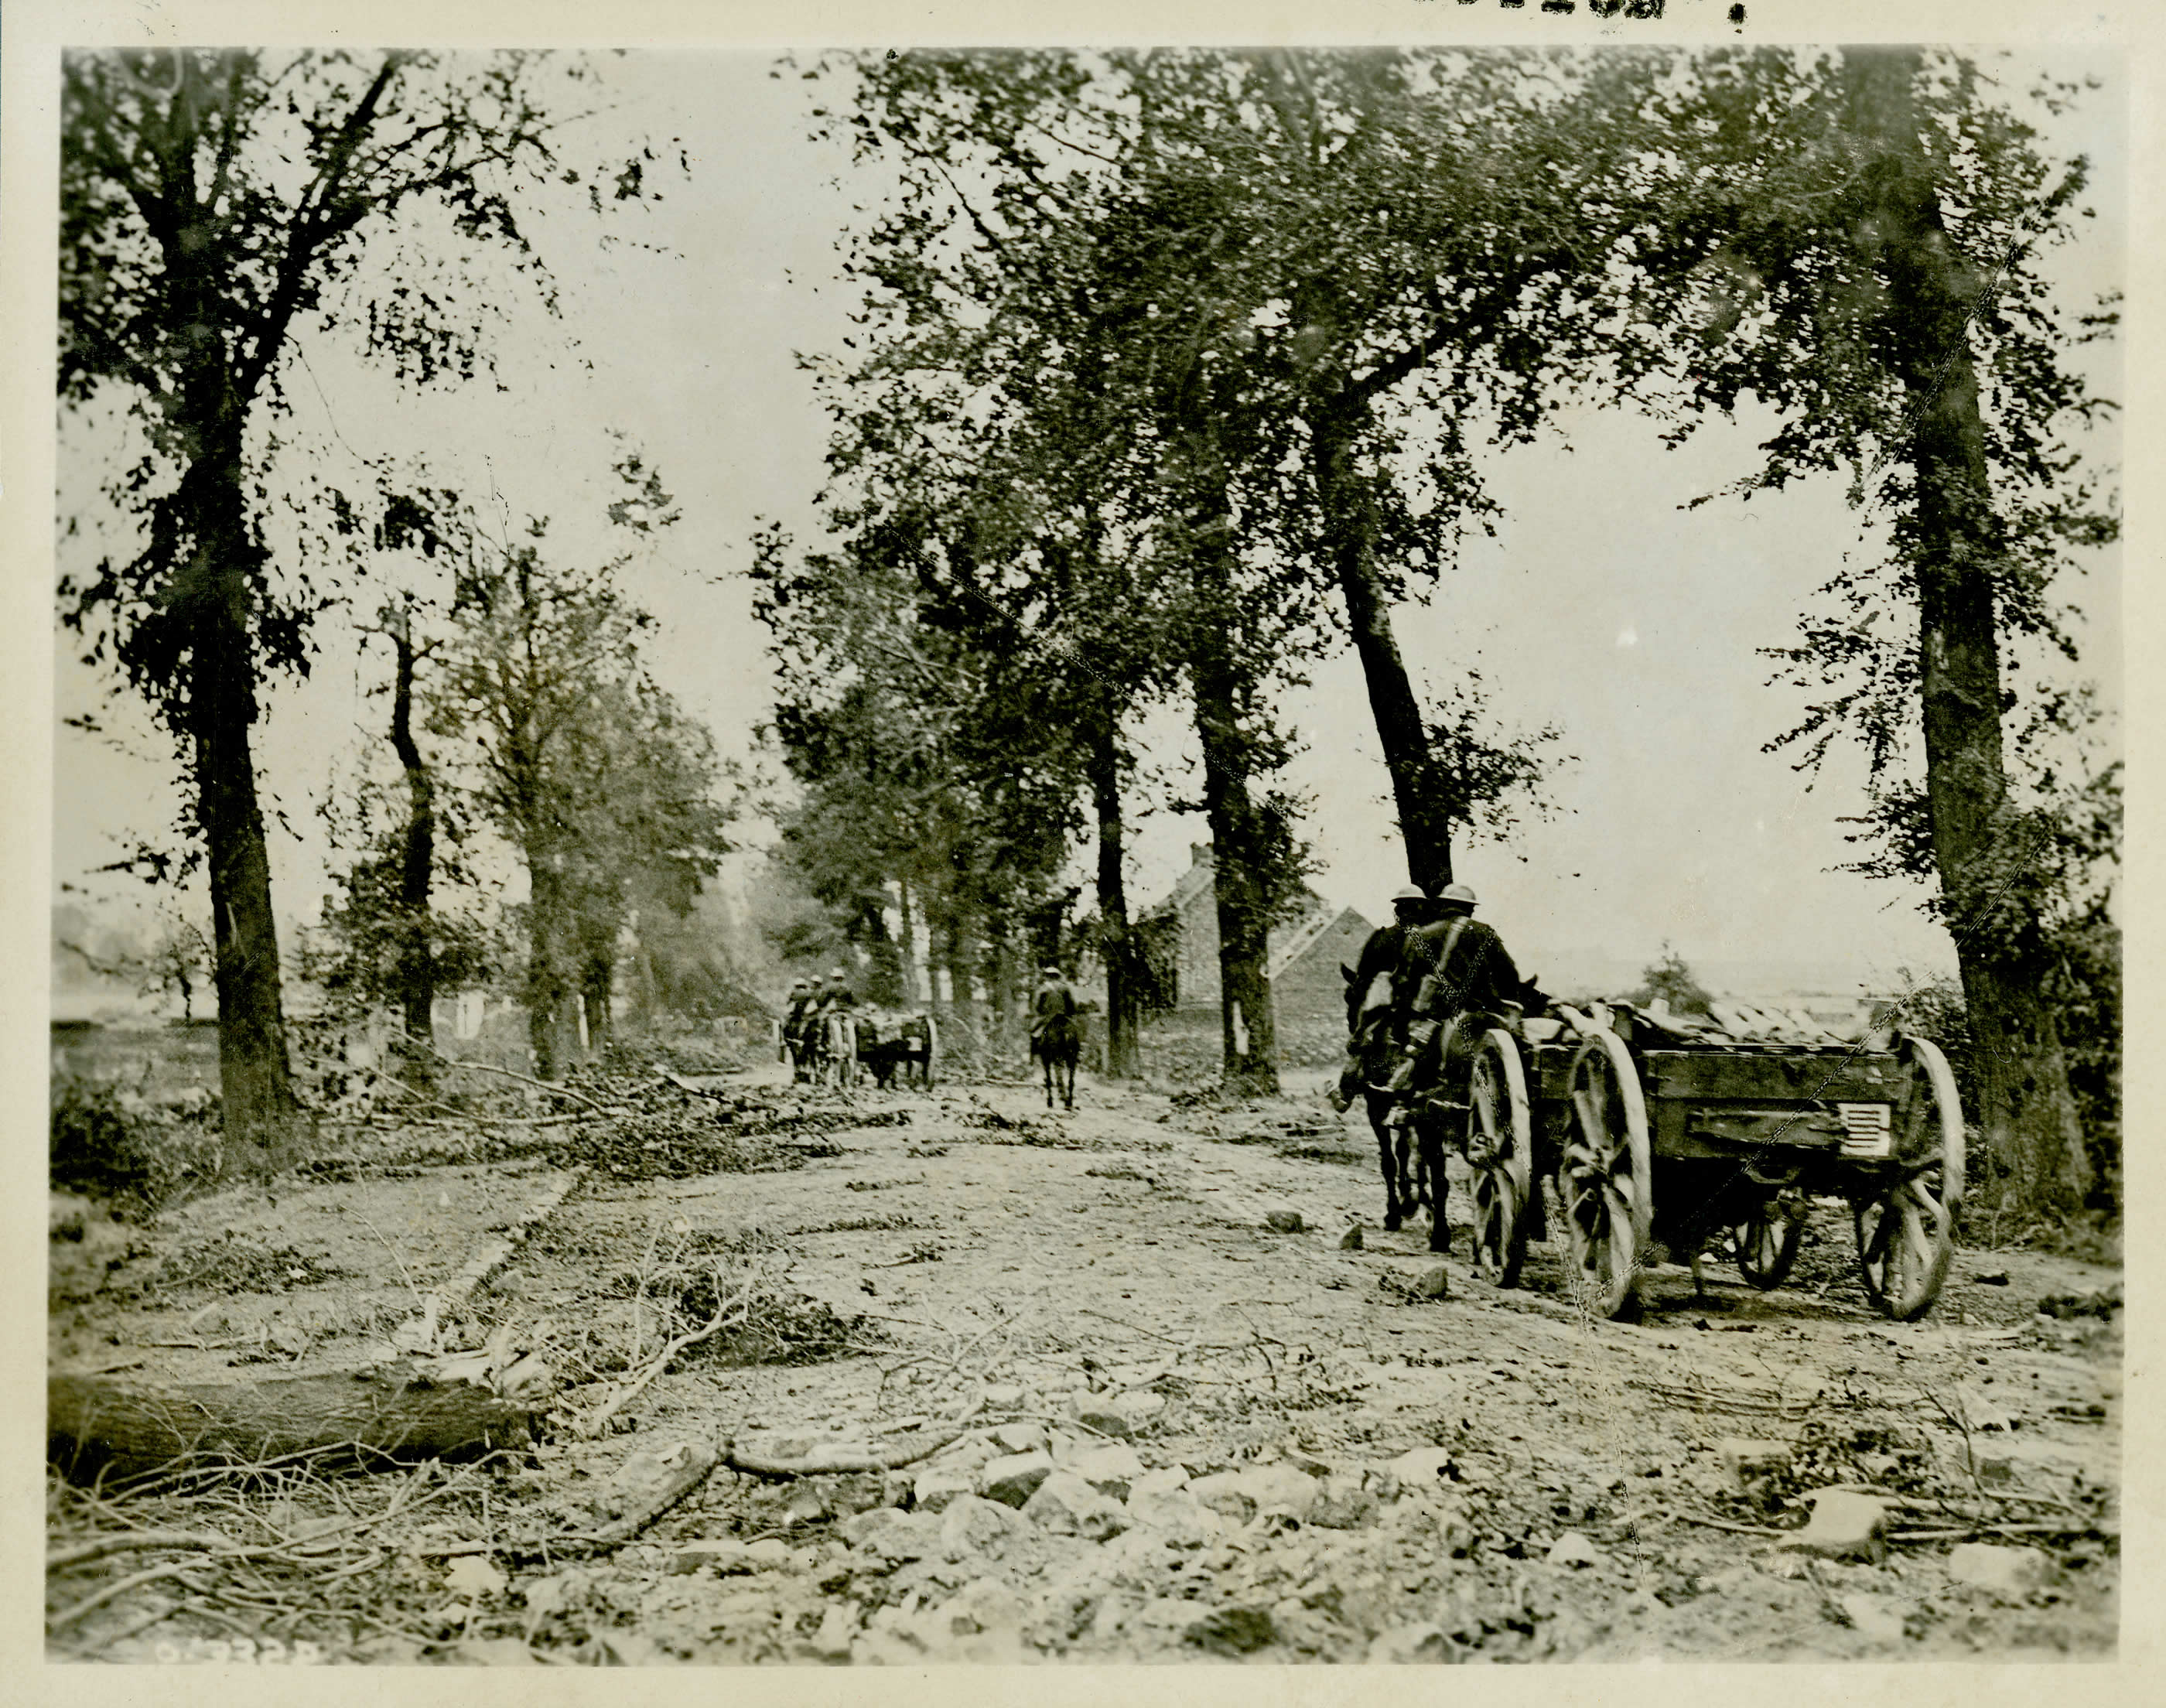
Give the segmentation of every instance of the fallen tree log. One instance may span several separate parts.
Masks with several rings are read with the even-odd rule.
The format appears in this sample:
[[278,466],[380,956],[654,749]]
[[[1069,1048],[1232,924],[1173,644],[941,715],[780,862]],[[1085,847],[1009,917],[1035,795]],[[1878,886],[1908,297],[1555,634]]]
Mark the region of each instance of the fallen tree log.
[[459,1460],[532,1440],[531,1407],[482,1383],[440,1378],[396,1365],[340,1374],[280,1378],[251,1383],[182,1384],[98,1375],[50,1375],[48,1383],[48,1461],[71,1482],[122,1481],[206,1462],[251,1464],[307,1455],[325,1469],[366,1469],[431,1459]]

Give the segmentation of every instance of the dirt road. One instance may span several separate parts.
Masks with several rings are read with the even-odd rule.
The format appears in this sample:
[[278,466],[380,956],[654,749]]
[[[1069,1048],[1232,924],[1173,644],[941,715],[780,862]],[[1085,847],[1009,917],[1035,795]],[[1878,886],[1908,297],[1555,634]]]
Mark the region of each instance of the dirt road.
[[[720,1473],[629,1548],[575,1565],[511,1559],[478,1590],[420,1571],[404,1627],[436,1637],[357,1643],[356,1658],[596,1654],[626,1660],[1745,1658],[2109,1654],[2116,1623],[2121,1333],[2117,1317],[2041,1317],[2042,1298],[2099,1293],[2118,1274],[2021,1252],[1961,1253],[1939,1309],[1919,1325],[1881,1321],[1854,1281],[1846,1224],[1817,1223],[1790,1287],[1762,1296],[1716,1264],[1703,1298],[1683,1268],[1653,1272],[1640,1323],[1585,1320],[1562,1298],[1555,1254],[1537,1243],[1520,1289],[1500,1293],[1470,1277],[1463,1228],[1445,1264],[1447,1297],[1424,1297],[1425,1233],[1380,1231],[1381,1190],[1366,1129],[1305,1097],[1232,1110],[1086,1084],[1075,1113],[1049,1115],[1019,1086],[859,1096],[860,1110],[900,1124],[845,1128],[793,1171],[621,1182],[600,1175],[550,1218],[490,1298],[494,1312],[594,1343],[657,1332],[634,1298],[674,1253],[708,1252],[826,1306],[829,1342],[796,1363],[725,1368],[689,1355],[630,1404],[628,1434],[551,1449],[499,1493],[499,1512],[668,1441],[729,1438],[772,1455],[872,1451],[968,1410],[967,1432],[945,1452],[902,1471],[768,1483]],[[1796,1551],[1804,1499],[1837,1485],[1873,1489],[1881,1504],[1854,1547]],[[410,1182],[440,1222],[508,1193],[502,1175],[473,1168]],[[263,1228],[301,1226],[290,1201]]]

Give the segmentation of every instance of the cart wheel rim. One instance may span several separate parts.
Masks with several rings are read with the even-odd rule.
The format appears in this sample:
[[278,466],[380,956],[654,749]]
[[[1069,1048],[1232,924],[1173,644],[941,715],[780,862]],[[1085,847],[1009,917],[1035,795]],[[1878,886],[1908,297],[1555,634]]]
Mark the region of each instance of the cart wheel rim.
[[1473,1168],[1475,1219],[1474,1260],[1477,1273],[1502,1288],[1514,1285],[1523,1264],[1526,1243],[1526,1213],[1531,1192],[1532,1111],[1516,1042],[1502,1029],[1492,1029],[1481,1040],[1471,1068],[1466,1154]]
[[1859,1205],[1856,1210],[1860,1276],[1870,1300],[1883,1314],[1898,1320],[1915,1320],[1931,1308],[1943,1285],[1952,1253],[1952,1218],[1927,1177],[1906,1181],[1882,1197]]
[[1604,1316],[1618,1315],[1636,1293],[1640,1261],[1646,1247],[1651,1219],[1651,1153],[1645,1104],[1632,1059],[1616,1034],[1598,1029],[1574,1058],[1571,1076],[1572,1127],[1559,1174],[1558,1188],[1564,1203],[1571,1263],[1567,1272],[1582,1307]]
[[1954,1217],[1964,1186],[1966,1142],[1959,1099],[1944,1055],[1928,1039],[1904,1034],[1896,1044],[1908,1080],[1897,1118],[1894,1153],[1916,1171],[1882,1195],[1854,1206],[1859,1273],[1869,1298],[1878,1311],[1897,1320],[1912,1321],[1924,1315],[1939,1296],[1952,1258]]

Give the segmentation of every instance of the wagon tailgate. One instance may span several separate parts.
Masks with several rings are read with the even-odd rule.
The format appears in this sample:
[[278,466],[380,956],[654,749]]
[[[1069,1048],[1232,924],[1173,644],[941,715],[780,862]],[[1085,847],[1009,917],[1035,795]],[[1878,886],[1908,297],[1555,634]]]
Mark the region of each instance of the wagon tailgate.
[[1646,1092],[1650,1100],[1774,1102],[1803,1103],[1848,1102],[1889,1103],[1900,1095],[1904,1083],[1897,1058],[1889,1054],[1835,1050],[1787,1052],[1694,1050],[1646,1052],[1642,1057]]
[[1643,1058],[1652,1138],[1658,1155],[1717,1154],[1730,1145],[1838,1148],[1846,1136],[1840,1105],[1887,1105],[1899,1094],[1902,1085],[1893,1056],[1855,1055],[1841,1051],[1798,1053],[1693,1051],[1649,1053]]

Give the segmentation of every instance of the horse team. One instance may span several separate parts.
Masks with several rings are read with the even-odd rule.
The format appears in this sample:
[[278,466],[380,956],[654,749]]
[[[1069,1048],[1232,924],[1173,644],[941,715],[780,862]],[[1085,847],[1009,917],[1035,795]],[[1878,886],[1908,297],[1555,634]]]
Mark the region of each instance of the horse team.
[[[782,1052],[792,1066],[793,1082],[850,1088],[865,1074],[882,1090],[895,1083],[929,1091],[934,1082],[939,1050],[938,1023],[930,1013],[918,1013],[887,1023],[858,1009],[838,968],[822,989],[800,979],[794,986],[779,1031]],[[1033,1000],[1030,1044],[1032,1059],[1043,1065],[1047,1108],[1054,1108],[1056,1094],[1070,1111],[1075,1108],[1075,1081],[1085,1035],[1080,1002],[1057,966],[1047,965]]]

